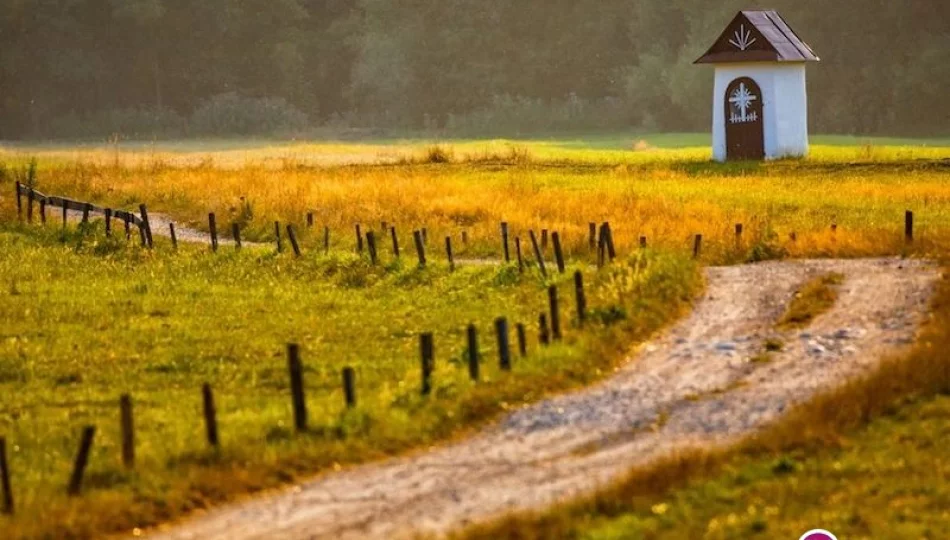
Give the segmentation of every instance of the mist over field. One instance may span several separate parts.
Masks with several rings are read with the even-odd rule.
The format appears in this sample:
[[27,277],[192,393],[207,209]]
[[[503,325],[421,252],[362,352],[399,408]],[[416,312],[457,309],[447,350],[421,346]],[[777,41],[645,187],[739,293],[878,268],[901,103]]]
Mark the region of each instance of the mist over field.
[[476,0],[48,0],[5,0],[0,15],[0,139],[119,137],[136,138],[233,135],[304,134],[316,128],[368,130],[372,133],[424,131],[449,135],[510,135],[572,131],[598,132],[637,129],[656,131],[706,131],[710,120],[711,68],[691,64],[708,48],[739,9],[777,9],[823,61],[809,67],[811,132],[919,136],[945,135],[950,117],[950,2],[925,0],[862,1],[781,0],[713,3],[697,0],[535,0],[515,2]]

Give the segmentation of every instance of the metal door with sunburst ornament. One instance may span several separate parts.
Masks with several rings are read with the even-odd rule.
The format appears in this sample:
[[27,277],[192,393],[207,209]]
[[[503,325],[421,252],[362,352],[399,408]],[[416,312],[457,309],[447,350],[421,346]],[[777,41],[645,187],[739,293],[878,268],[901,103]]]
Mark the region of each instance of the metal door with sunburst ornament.
[[728,86],[724,98],[726,131],[727,159],[734,160],[746,160],[763,159],[765,155],[764,141],[762,93],[757,83],[749,77],[743,77],[735,80]]

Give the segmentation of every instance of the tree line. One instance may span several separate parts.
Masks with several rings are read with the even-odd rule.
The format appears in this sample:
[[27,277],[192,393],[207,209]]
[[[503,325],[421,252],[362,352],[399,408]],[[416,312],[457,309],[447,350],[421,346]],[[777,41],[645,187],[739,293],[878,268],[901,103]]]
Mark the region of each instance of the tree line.
[[[113,134],[136,137],[300,131],[317,126],[390,130],[436,130],[451,134],[508,135],[566,130],[707,130],[710,119],[712,68],[693,65],[739,9],[754,9],[757,1],[627,0],[251,0],[6,0],[0,14],[0,138],[99,137]],[[927,0],[771,0],[766,7],[777,9],[823,60],[809,67],[810,120],[812,132],[921,135],[946,134],[950,116],[950,3]]]

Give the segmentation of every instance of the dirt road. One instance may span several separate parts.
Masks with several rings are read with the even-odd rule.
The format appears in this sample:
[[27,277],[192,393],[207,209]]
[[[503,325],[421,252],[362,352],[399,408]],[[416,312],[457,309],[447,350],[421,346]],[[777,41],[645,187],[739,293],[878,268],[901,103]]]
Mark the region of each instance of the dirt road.
[[[596,488],[632,468],[689,444],[723,445],[754,430],[818,391],[865,372],[886,356],[906,350],[923,318],[938,272],[921,261],[882,260],[774,262],[750,266],[708,269],[709,289],[691,316],[630,355],[630,361],[612,377],[596,386],[518,410],[474,438],[424,453],[329,474],[281,493],[215,510],[151,533],[152,539],[391,538],[423,533],[440,533],[511,510],[537,508]],[[846,275],[836,306],[803,331],[779,333],[772,328],[798,286],[811,277],[832,271]],[[768,362],[750,362],[764,350],[765,339],[780,339],[786,346]]]

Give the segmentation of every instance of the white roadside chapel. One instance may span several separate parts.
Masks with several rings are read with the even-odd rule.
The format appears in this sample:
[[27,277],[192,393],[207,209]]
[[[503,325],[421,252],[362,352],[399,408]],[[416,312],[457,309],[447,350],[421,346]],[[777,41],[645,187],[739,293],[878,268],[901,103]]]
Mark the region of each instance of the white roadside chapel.
[[806,156],[808,149],[806,63],[820,61],[812,49],[802,41],[776,11],[742,11],[733,20],[707,53],[697,60],[695,64],[713,64],[715,68],[715,84],[713,106],[713,158],[718,161],[745,159],[771,159]]

